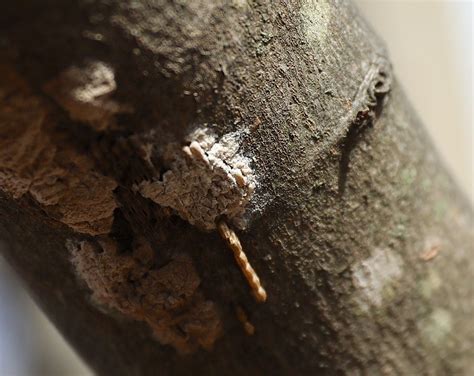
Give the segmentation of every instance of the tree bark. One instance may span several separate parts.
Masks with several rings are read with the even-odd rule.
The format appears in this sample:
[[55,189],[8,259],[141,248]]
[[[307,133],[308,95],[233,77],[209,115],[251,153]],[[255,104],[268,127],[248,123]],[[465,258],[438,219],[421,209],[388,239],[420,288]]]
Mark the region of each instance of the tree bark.
[[[350,3],[327,1],[122,1],[9,1],[1,14],[0,115],[0,235],[8,244],[5,254],[44,311],[83,358],[98,374],[269,374],[426,375],[467,374],[474,369],[472,345],[474,339],[472,279],[473,211],[445,170],[394,76],[384,47]],[[211,221],[203,223],[200,203],[163,204],[163,194],[144,194],[143,183],[165,188],[172,172],[185,191],[201,162],[184,162],[180,147],[190,145],[195,129],[215,134],[215,144],[224,149],[230,136],[238,143],[238,155],[251,163],[242,187],[233,186],[228,196],[210,194],[214,204],[206,214],[223,216],[235,230],[269,297],[265,303],[255,303],[245,279]],[[228,206],[241,193],[242,218],[229,215]],[[219,176],[219,183],[237,182],[237,178]],[[210,180],[217,170],[211,159]],[[235,172],[237,164],[219,168]],[[207,159],[213,153],[200,144]]]

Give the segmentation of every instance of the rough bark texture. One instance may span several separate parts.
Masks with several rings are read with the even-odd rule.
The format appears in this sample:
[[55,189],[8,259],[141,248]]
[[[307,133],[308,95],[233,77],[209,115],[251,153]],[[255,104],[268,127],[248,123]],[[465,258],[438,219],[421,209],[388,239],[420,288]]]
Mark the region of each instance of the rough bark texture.
[[[473,217],[471,209],[440,164],[427,137],[392,73],[386,51],[350,3],[329,1],[133,1],[15,1],[3,5],[1,20],[0,112],[0,235],[9,245],[4,255],[22,276],[40,306],[93,369],[102,374],[301,374],[468,375],[473,368],[472,275]],[[239,153],[249,159],[257,187],[246,209],[244,230],[237,233],[269,296],[266,304],[256,304],[230,252],[215,231],[202,231],[173,210],[142,196],[137,188],[144,181],[166,181],[163,174],[171,167],[163,156],[171,145],[185,145],[186,136],[199,127],[222,137],[231,132],[239,135]]]

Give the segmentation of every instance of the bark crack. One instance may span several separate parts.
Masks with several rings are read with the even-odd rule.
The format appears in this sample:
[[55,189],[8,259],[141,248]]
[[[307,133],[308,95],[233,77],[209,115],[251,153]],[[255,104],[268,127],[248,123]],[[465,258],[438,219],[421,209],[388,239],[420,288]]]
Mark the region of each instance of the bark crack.
[[340,142],[341,151],[339,165],[338,191],[340,196],[344,194],[346,186],[347,178],[350,168],[350,157],[352,152],[361,139],[366,130],[374,125],[375,121],[379,118],[385,103],[386,96],[390,90],[392,81],[391,66],[388,60],[384,57],[378,56],[370,66],[353,100],[352,110],[347,118],[349,124],[343,137]]

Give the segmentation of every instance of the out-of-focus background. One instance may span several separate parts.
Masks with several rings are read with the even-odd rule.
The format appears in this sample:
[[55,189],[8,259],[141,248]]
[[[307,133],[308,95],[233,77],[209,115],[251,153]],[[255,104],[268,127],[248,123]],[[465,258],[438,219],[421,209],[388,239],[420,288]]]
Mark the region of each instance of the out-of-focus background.
[[436,1],[408,0],[391,1],[381,0],[355,0],[359,8],[378,34],[386,41],[395,72],[403,85],[408,96],[429,132],[438,150],[457,181],[474,203],[473,180],[473,74],[472,60],[473,56],[473,2],[469,0],[462,1],[440,0]]
[[[355,0],[362,12],[387,44],[395,70],[415,108],[428,129],[445,162],[464,191],[474,203],[473,180],[473,119],[472,106],[473,74],[472,70],[473,40],[473,3],[469,1],[415,1]],[[4,260],[0,257],[0,376],[85,376],[93,374],[73,352],[28,296]]]

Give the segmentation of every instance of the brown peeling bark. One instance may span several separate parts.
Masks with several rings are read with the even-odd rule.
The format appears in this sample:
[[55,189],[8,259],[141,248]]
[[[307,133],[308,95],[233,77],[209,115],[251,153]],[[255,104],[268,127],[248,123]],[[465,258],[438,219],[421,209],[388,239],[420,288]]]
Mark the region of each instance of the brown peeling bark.
[[57,121],[45,100],[35,96],[18,75],[7,66],[1,66],[0,71],[2,92],[1,111],[2,122],[0,146],[2,153],[0,157],[1,175],[1,184],[5,193],[16,199],[28,195],[46,212],[47,216],[66,224],[79,233],[94,235],[110,233],[113,219],[113,212],[117,205],[112,192],[118,184],[113,180],[93,170],[93,162],[85,156],[81,155],[65,145],[63,135],[54,129]]
[[[251,2],[241,1],[69,1],[11,1],[1,13],[0,124],[0,236],[10,245],[5,254],[46,313],[87,362],[100,374],[222,374],[329,375],[468,374],[473,367],[472,286],[465,281],[472,277],[473,212],[443,168],[394,76],[384,47],[350,4],[328,1]],[[234,225],[249,260],[269,295],[265,304],[254,302],[245,280],[210,219],[227,221],[238,211],[239,223]],[[153,186],[152,201],[139,189]],[[193,138],[197,131],[215,141]],[[244,198],[251,177],[255,185]],[[169,149],[180,158],[168,160]]]
[[72,253],[72,263],[78,275],[87,285],[93,293],[92,299],[100,306],[117,310],[125,316],[138,321],[146,322],[160,343],[172,346],[181,353],[195,352],[199,347],[210,349],[221,333],[221,322],[217,310],[212,302],[206,301],[199,290],[200,280],[191,259],[185,256],[178,257],[161,268],[154,268],[154,254],[149,244],[142,240],[142,244],[134,244],[132,254],[119,254],[117,244],[106,238],[95,243],[84,241],[79,244],[67,244]]

